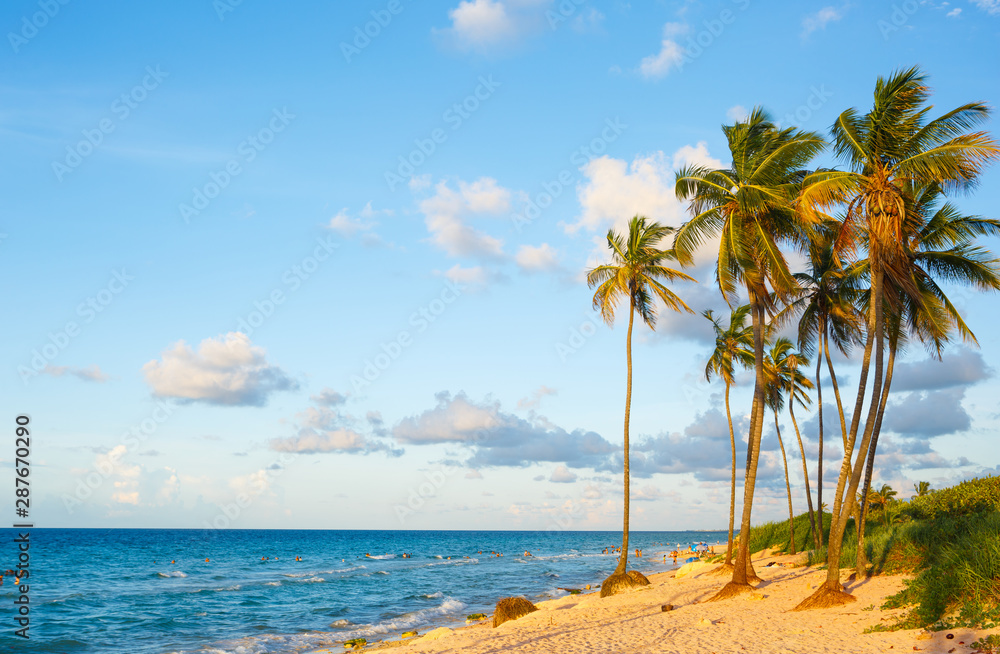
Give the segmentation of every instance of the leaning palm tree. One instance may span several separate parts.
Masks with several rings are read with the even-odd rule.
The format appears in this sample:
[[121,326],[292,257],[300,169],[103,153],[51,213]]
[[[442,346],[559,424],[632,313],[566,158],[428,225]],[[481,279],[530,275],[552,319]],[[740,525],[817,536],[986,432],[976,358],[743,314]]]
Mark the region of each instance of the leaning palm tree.
[[[841,353],[847,357],[854,344],[859,343],[863,319],[855,305],[859,293],[857,281],[842,264],[834,248],[835,237],[839,229],[839,221],[829,220],[809,233],[807,271],[794,274],[800,288],[799,297],[776,317],[775,324],[778,328],[799,313],[798,346],[804,355],[816,354],[815,384],[817,395],[818,429],[817,506],[823,507],[824,439],[825,431],[821,373],[821,362],[825,359],[836,403],[841,428],[842,444],[846,447],[847,427],[839,385],[830,352],[830,338]],[[817,550],[824,545],[823,513],[821,508],[818,515],[820,529],[815,535]]]
[[622,550],[616,570],[602,583],[601,596],[608,596],[638,583],[626,573],[629,532],[630,480],[629,459],[629,425],[632,387],[632,331],[636,312],[651,329],[655,327],[657,309],[655,303],[657,299],[671,310],[693,312],[684,301],[665,286],[662,281],[695,280],[686,274],[665,265],[677,259],[674,249],[659,249],[661,241],[673,233],[673,229],[638,215],[631,219],[625,236],[610,229],[606,237],[611,252],[612,263],[598,266],[588,271],[587,280],[590,288],[597,286],[592,305],[600,311],[603,319],[609,326],[613,325],[616,310],[622,301],[628,301],[629,319],[626,343],[627,377],[624,424],[624,505]]
[[720,599],[751,590],[750,582],[754,577],[749,557],[749,533],[764,414],[764,335],[766,315],[776,312],[776,302],[790,297],[796,285],[779,244],[802,240],[802,218],[790,207],[800,189],[805,167],[824,146],[822,136],[792,128],[778,129],[764,110],[758,107],[744,120],[723,127],[732,158],[731,167],[714,170],[697,164],[686,167],[676,173],[676,196],[682,200],[689,200],[692,217],[679,228],[674,243],[680,262],[690,263],[696,250],[711,239],[719,238],[716,280],[727,302],[733,306],[741,289],[748,296],[754,340],[755,383],[748,440],[739,548],[732,579],[713,599]]
[[731,479],[730,514],[726,557],[724,563],[717,570],[722,573],[731,572],[732,568],[733,539],[735,515],[736,481],[736,446],[730,404],[730,389],[734,382],[735,364],[747,370],[754,366],[752,327],[745,324],[751,308],[747,305],[743,305],[731,311],[728,327],[724,328],[710,309],[702,313],[712,323],[715,336],[715,348],[706,366],[705,377],[709,382],[714,374],[722,378],[725,384],[725,403],[731,448]]
[[[872,111],[862,115],[852,108],[843,112],[832,126],[835,154],[848,163],[849,170],[820,171],[806,177],[799,207],[805,215],[839,204],[846,204],[846,216],[837,241],[838,251],[848,255],[863,247],[867,255],[871,288],[864,349],[857,395],[834,500],[827,563],[827,579],[815,593],[797,606],[797,610],[839,605],[855,600],[840,584],[840,551],[849,516],[846,499],[855,497],[864,470],[881,404],[885,351],[885,323],[884,306],[886,281],[913,298],[919,294],[906,262],[904,222],[912,185],[922,186],[935,183],[950,190],[971,190],[985,167],[1000,155],[998,144],[987,132],[968,131],[988,118],[989,106],[980,102],[963,105],[927,122],[929,92],[924,75],[915,67],[877,80]],[[869,408],[860,440],[858,436],[871,365],[874,365]]]
[[[864,515],[875,463],[875,454],[897,354],[907,335],[904,330],[920,341],[939,359],[943,348],[953,333],[958,333],[965,342],[978,346],[978,341],[956,308],[934,279],[938,277],[984,290],[1000,290],[1000,272],[997,267],[998,262],[989,251],[975,245],[976,237],[1000,235],[1000,221],[974,216],[963,215],[952,203],[940,202],[943,195],[940,185],[933,184],[910,189],[904,223],[905,270],[912,280],[916,294],[907,294],[887,280],[885,309],[889,352],[880,407],[869,449],[861,495]],[[863,544],[865,522],[862,518],[859,522],[856,574],[860,579],[868,575]],[[866,262],[858,262],[863,270]]]

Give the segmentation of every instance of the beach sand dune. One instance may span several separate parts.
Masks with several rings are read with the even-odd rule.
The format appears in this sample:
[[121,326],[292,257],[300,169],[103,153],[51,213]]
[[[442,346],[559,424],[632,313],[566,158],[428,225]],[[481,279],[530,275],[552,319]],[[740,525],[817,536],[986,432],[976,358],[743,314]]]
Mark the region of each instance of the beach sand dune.
[[[863,654],[918,651],[963,654],[973,651],[968,645],[986,633],[963,629],[931,633],[915,630],[863,634],[864,629],[880,623],[891,623],[901,615],[902,610],[879,610],[885,598],[903,588],[903,576],[879,576],[847,587],[859,600],[849,606],[820,611],[792,612],[792,608],[824,580],[826,572],[803,567],[765,566],[769,563],[792,564],[802,560],[797,557],[755,557],[755,567],[763,580],[753,597],[744,596],[720,602],[706,602],[727,580],[706,574],[710,567],[703,567],[677,578],[673,572],[650,576],[653,585],[602,600],[596,592],[538,603],[538,611],[494,629],[486,625],[471,626],[432,640],[415,639],[393,651],[402,654],[411,652],[483,654],[501,652],[560,654],[572,653],[739,654],[801,654],[820,653]],[[671,604],[676,608],[667,612],[660,611],[663,604]]]

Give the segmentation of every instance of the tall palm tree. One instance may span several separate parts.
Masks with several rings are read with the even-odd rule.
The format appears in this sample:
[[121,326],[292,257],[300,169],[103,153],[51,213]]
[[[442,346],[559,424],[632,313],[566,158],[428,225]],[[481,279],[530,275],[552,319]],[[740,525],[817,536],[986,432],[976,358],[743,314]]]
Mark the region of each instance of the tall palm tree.
[[[859,343],[863,318],[855,306],[858,296],[857,281],[843,266],[834,248],[835,238],[839,228],[839,221],[828,220],[809,233],[807,271],[794,274],[800,288],[798,298],[776,317],[775,324],[778,328],[799,313],[797,346],[804,355],[816,355],[815,384],[817,392],[818,428],[817,507],[823,506],[824,439],[825,431],[821,368],[824,355],[834,394],[841,428],[842,445],[846,447],[847,427],[839,385],[830,353],[831,336],[837,349],[847,357],[853,345]],[[823,511],[821,507],[818,512],[819,530],[816,534],[816,546],[820,549],[824,545],[823,524]]]
[[616,570],[602,585],[601,597],[613,594],[622,588],[634,585],[632,578],[625,574],[628,554],[630,489],[629,453],[629,426],[632,386],[632,331],[636,312],[651,329],[655,327],[658,300],[671,310],[693,312],[687,304],[664,285],[662,281],[695,280],[686,274],[665,265],[677,259],[674,249],[659,249],[660,242],[673,233],[673,229],[638,215],[630,219],[627,235],[623,236],[612,229],[608,231],[607,241],[611,254],[612,263],[598,266],[588,271],[587,280],[590,287],[597,287],[592,305],[601,312],[602,317],[609,326],[613,325],[616,310],[622,301],[628,301],[629,319],[626,343],[627,376],[624,427],[624,503],[622,552]]
[[796,285],[779,244],[802,240],[802,218],[791,206],[801,187],[805,167],[825,145],[822,136],[792,128],[778,129],[764,110],[757,106],[746,119],[723,127],[732,158],[731,167],[715,170],[699,165],[686,166],[676,173],[675,195],[681,200],[689,200],[692,217],[677,231],[674,243],[680,262],[690,263],[696,250],[711,239],[719,237],[716,277],[719,287],[730,306],[734,306],[741,286],[748,296],[754,340],[755,384],[748,441],[739,549],[732,580],[713,599],[721,599],[750,590],[749,532],[763,424],[765,383],[763,371],[765,315],[775,313],[776,302],[790,297]]
[[[929,106],[925,106],[930,94],[925,77],[916,67],[877,80],[873,108],[863,115],[853,108],[842,112],[832,127],[835,154],[848,164],[848,170],[819,171],[806,177],[799,207],[806,215],[841,203],[846,204],[846,216],[837,241],[838,251],[849,254],[861,247],[866,249],[871,287],[863,357],[858,392],[834,500],[828,555],[828,580],[795,608],[804,609],[838,605],[855,600],[840,585],[840,550],[849,515],[845,509],[846,499],[855,497],[864,470],[881,402],[885,352],[884,291],[886,279],[911,297],[919,294],[906,264],[904,223],[910,187],[936,183],[951,190],[968,190],[974,187],[984,167],[1000,156],[1000,148],[987,132],[968,131],[989,117],[989,108],[984,102],[968,103],[928,122]],[[861,439],[857,441],[871,364],[874,363],[870,402]]]
[[736,481],[736,446],[730,406],[730,389],[734,382],[735,365],[748,369],[753,368],[753,338],[752,327],[746,324],[750,309],[749,305],[743,305],[731,311],[728,327],[724,328],[710,309],[702,313],[712,323],[715,336],[715,348],[706,366],[705,375],[707,381],[711,381],[713,374],[722,378],[725,384],[725,403],[731,448],[731,487],[729,528],[725,563],[718,569],[724,572],[732,567],[733,539],[735,515]]
[[784,372],[776,361],[784,355],[783,349],[791,348],[791,343],[786,339],[778,339],[772,347],[771,351],[765,356],[764,366],[766,382],[765,401],[772,412],[774,417],[774,425],[782,457],[785,479],[789,518],[790,554],[796,554],[794,523],[794,512],[790,488],[790,481],[786,454],[781,435],[778,417],[784,405],[784,395],[785,387]]
[[[886,375],[879,412],[869,449],[861,495],[863,515],[874,469],[875,454],[899,345],[906,340],[905,328],[939,358],[944,346],[956,332],[967,342],[978,346],[978,340],[934,278],[938,277],[983,290],[997,290],[1000,286],[1000,273],[997,268],[997,261],[989,251],[975,245],[975,238],[1000,234],[1000,221],[974,216],[963,215],[952,203],[941,203],[943,192],[939,184],[932,184],[922,187],[911,187],[907,197],[907,209],[904,227],[905,270],[917,291],[915,295],[906,293],[888,280],[886,290],[887,333],[889,341],[889,352]],[[863,519],[859,522],[857,576],[862,579],[868,574],[863,543],[865,524]]]
[[930,487],[930,483],[926,481],[921,481],[914,484],[915,497],[922,497],[928,495],[931,491]]

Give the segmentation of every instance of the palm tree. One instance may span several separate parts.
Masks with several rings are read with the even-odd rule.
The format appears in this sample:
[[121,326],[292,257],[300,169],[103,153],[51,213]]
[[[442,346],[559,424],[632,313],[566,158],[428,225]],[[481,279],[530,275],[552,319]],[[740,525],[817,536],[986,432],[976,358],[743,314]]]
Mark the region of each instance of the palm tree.
[[[777,129],[764,109],[756,107],[746,119],[723,127],[732,158],[731,167],[715,170],[695,164],[677,171],[675,191],[680,200],[690,200],[691,218],[678,230],[674,243],[680,262],[691,263],[694,251],[710,239],[720,236],[716,272],[717,283],[730,306],[735,305],[740,286],[748,296],[754,340],[755,386],[748,439],[743,508],[740,535],[749,534],[763,422],[765,382],[763,369],[765,314],[774,314],[776,300],[788,299],[796,286],[779,244],[800,241],[802,237],[802,218],[790,207],[801,187],[805,166],[825,146],[821,136],[793,128]],[[741,537],[732,580],[713,599],[721,599],[750,590],[749,538]]]
[[[854,109],[844,110],[832,127],[835,154],[848,163],[849,170],[818,171],[806,177],[799,207],[805,215],[843,202],[848,208],[837,240],[838,251],[849,255],[861,246],[866,250],[871,285],[864,353],[856,401],[834,500],[826,582],[795,608],[804,609],[838,605],[855,600],[840,585],[840,550],[849,515],[842,507],[857,491],[866,462],[880,406],[884,368],[884,292],[886,280],[913,298],[919,294],[906,264],[904,224],[909,193],[913,185],[920,187],[935,183],[949,189],[968,190],[974,187],[984,167],[1000,155],[1000,148],[988,133],[968,131],[989,117],[989,106],[980,102],[963,105],[934,120],[927,121],[929,92],[924,75],[915,67],[877,80],[872,110],[862,116]],[[869,409],[859,443],[857,439],[874,345],[874,368]]]
[[[830,352],[830,338],[840,352],[847,357],[853,345],[859,342],[863,319],[855,306],[858,293],[856,280],[844,269],[834,249],[835,238],[839,225],[837,221],[829,220],[809,233],[807,271],[794,274],[801,290],[798,298],[776,317],[774,326],[779,327],[796,314],[801,314],[798,323],[798,348],[806,355],[816,354],[815,385],[817,393],[818,427],[817,506],[823,507],[824,439],[825,432],[821,374],[821,362],[825,359],[835,397],[841,429],[842,443],[846,448],[847,432],[845,416],[838,382]],[[824,545],[823,512],[821,507],[818,512],[819,528],[815,535],[817,550]]]
[[734,432],[730,406],[730,389],[734,382],[734,363],[746,369],[753,368],[753,339],[752,328],[745,323],[750,311],[749,305],[743,305],[731,311],[728,328],[723,328],[710,309],[702,313],[712,324],[715,335],[715,348],[705,370],[706,381],[710,381],[714,373],[725,381],[725,402],[732,456],[731,481],[730,515],[726,559],[724,564],[717,569],[724,572],[732,568],[733,538],[735,515],[736,481],[736,450]]
[[[906,271],[917,290],[916,295],[908,294],[888,281],[886,291],[887,334],[889,338],[889,355],[880,408],[869,449],[861,497],[868,498],[874,466],[874,459],[899,344],[907,339],[903,331],[904,320],[909,331],[940,359],[943,347],[956,331],[966,341],[978,346],[978,340],[933,277],[937,276],[983,290],[1000,289],[1000,274],[990,252],[975,245],[976,237],[1000,234],[1000,221],[974,216],[966,216],[950,203],[939,204],[943,194],[940,185],[932,184],[921,188],[911,188],[907,196],[907,211],[904,223],[904,246]],[[862,519],[858,532],[857,577],[862,578],[868,574],[863,545],[865,523]]]
[[629,425],[632,385],[632,353],[631,346],[634,317],[636,312],[651,329],[655,327],[657,309],[654,302],[658,299],[669,309],[694,313],[689,307],[660,281],[695,280],[686,274],[664,265],[677,259],[674,249],[663,250],[658,247],[662,240],[673,233],[673,229],[637,215],[630,220],[626,238],[610,229],[606,238],[613,262],[590,269],[587,274],[588,285],[592,288],[598,286],[592,301],[594,308],[600,310],[602,317],[609,326],[613,325],[616,311],[620,302],[627,300],[629,307],[629,319],[626,343],[627,375],[624,427],[624,504],[622,553],[615,571],[602,585],[601,597],[613,594],[623,588],[635,585],[634,580],[626,574],[628,551],[630,488],[629,453]]
[[914,484],[915,497],[922,497],[928,495],[931,491],[930,487],[930,483],[926,481],[921,481]]
[[778,416],[784,405],[784,393],[785,387],[784,372],[777,361],[784,355],[783,350],[791,348],[791,343],[786,339],[778,339],[765,357],[764,367],[767,386],[765,391],[766,403],[774,415],[774,425],[783,461],[789,517],[790,553],[795,555],[796,551],[794,524],[794,515],[786,453],[781,435]]

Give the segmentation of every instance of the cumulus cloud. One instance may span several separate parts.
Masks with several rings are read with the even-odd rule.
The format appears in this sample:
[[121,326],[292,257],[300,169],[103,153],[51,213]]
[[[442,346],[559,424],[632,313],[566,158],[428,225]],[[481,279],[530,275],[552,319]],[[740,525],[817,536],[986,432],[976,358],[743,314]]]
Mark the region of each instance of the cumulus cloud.
[[[490,54],[497,52],[516,43],[526,36],[541,32],[546,23],[545,12],[553,0],[463,0],[447,13],[451,23],[450,27],[436,31],[460,49]],[[580,22],[581,28],[587,24]]]
[[431,236],[430,241],[451,256],[460,257],[479,257],[496,260],[503,258],[503,242],[470,226],[466,221],[473,215],[497,215],[509,212],[511,204],[511,192],[498,185],[495,179],[483,177],[471,183],[459,180],[457,191],[444,180],[437,184],[434,195],[421,201],[419,205],[421,211],[425,216],[425,223]]
[[567,431],[537,416],[530,421],[503,411],[498,402],[474,402],[463,393],[452,396],[449,392],[438,393],[436,407],[402,420],[391,431],[400,443],[419,444],[450,443],[463,445],[471,450],[469,459],[464,464],[471,468],[498,466],[522,467],[541,462],[561,463],[572,468],[605,466],[609,454],[621,450],[596,433],[582,430]]
[[555,270],[559,268],[558,255],[557,251],[545,242],[538,246],[521,245],[516,255],[515,261],[519,268],[523,271],[531,273],[536,272],[546,272]]
[[85,368],[78,368],[67,366],[54,366],[50,364],[45,366],[41,373],[50,375],[54,377],[61,377],[65,375],[69,375],[75,377],[84,381],[102,383],[107,381],[111,378],[101,370],[98,365],[94,364]]
[[837,21],[843,17],[845,9],[831,6],[826,6],[814,13],[807,15],[802,21],[802,27],[801,38],[805,39],[815,31],[824,29],[829,23]]
[[368,454],[375,452],[384,452],[391,456],[401,456],[404,450],[394,448],[380,437],[386,435],[382,425],[382,417],[376,412],[369,412],[365,420],[368,433],[364,435],[358,431],[359,421],[330,406],[318,402],[319,406],[310,407],[296,415],[297,433],[291,437],[271,439],[270,448],[275,451],[311,454],[337,452],[341,453]]
[[892,431],[903,437],[928,437],[944,435],[968,430],[971,426],[971,418],[962,404],[965,388],[950,388],[944,390],[910,393],[902,399],[887,405],[883,421],[883,430]]
[[962,347],[945,353],[940,360],[929,357],[921,361],[913,362],[901,362],[895,364],[891,389],[893,392],[923,390],[937,390],[962,386],[967,386],[992,377],[994,372],[985,362],[980,352]]
[[602,238],[608,227],[622,228],[634,214],[641,214],[665,224],[678,226],[683,222],[684,207],[675,194],[674,173],[677,168],[692,163],[721,169],[724,165],[709,154],[706,142],[700,142],[695,145],[685,145],[669,156],[661,151],[638,156],[631,162],[604,156],[592,160],[581,169],[585,180],[578,185],[577,193],[582,212],[576,222],[566,226],[566,231],[574,233],[581,229],[591,232],[599,232]]
[[676,37],[686,32],[688,28],[687,24],[669,22],[665,24],[659,52],[646,57],[640,62],[639,69],[640,74],[647,78],[662,78],[673,70],[682,66],[685,56],[685,52],[682,46],[676,41]]
[[578,478],[576,474],[563,465],[559,465],[552,471],[549,481],[556,483],[574,483]]
[[179,341],[161,354],[161,359],[148,362],[142,368],[145,379],[156,397],[171,398],[185,402],[201,402],[214,405],[245,406],[264,406],[273,392],[298,389],[298,384],[280,368],[267,362],[264,348],[252,345],[248,336],[240,332],[230,332],[221,337],[204,339],[196,352],[183,341]]

